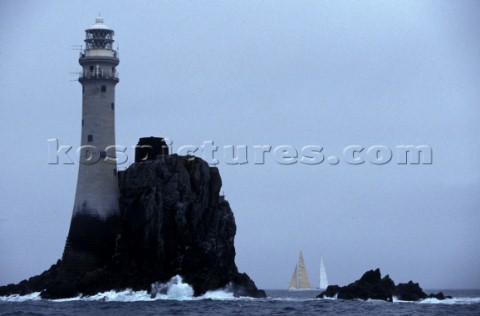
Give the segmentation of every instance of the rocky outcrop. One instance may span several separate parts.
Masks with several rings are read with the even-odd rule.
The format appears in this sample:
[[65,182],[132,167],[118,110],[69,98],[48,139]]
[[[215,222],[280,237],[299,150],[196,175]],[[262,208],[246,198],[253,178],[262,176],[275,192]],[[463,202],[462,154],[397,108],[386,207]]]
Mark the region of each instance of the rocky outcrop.
[[434,294],[427,295],[418,284],[411,281],[407,283],[402,283],[395,285],[394,281],[387,275],[382,279],[380,269],[366,271],[360,279],[346,286],[341,287],[337,285],[328,286],[326,290],[318,295],[317,298],[336,297],[339,299],[358,299],[365,300],[369,299],[384,300],[392,303],[394,297],[400,300],[407,301],[416,301],[428,298],[436,298],[440,300],[452,297],[446,296],[441,292]]
[[408,283],[402,283],[398,284],[395,288],[394,294],[399,300],[408,301],[417,301],[422,300],[428,297],[428,296],[423,290],[418,283],[414,283],[413,281],[409,281]]
[[[176,275],[182,276],[184,281],[193,287],[195,295],[201,295],[207,291],[226,288],[241,296],[265,297],[265,292],[257,289],[253,281],[245,274],[239,273],[234,260],[235,256],[234,238],[236,233],[236,226],[234,216],[229,204],[219,193],[222,183],[218,168],[210,167],[202,159],[190,156],[162,155],[152,160],[137,161],[119,175],[121,219],[114,219],[118,232],[115,244],[110,242],[103,244],[101,248],[107,251],[87,256],[75,252],[75,256],[67,254],[47,271],[18,284],[0,287],[0,296],[16,293],[24,294],[41,291],[44,298],[72,297],[81,294],[88,295],[113,289],[118,290],[129,288],[136,290],[150,290],[153,282],[166,282]],[[105,227],[105,220],[93,217],[78,219],[89,224],[90,230],[94,227]],[[101,236],[102,232],[94,229],[96,234]],[[81,249],[90,249],[88,244]]]
[[154,281],[168,281],[173,275],[181,275],[186,282],[193,286],[195,295],[200,295],[207,291],[221,288],[230,284],[238,295],[264,296],[263,291],[258,291],[247,275],[239,273],[235,264],[234,238],[236,233],[236,226],[234,216],[229,204],[219,193],[222,183],[218,169],[210,166],[200,158],[172,155],[161,156],[154,161],[136,162],[120,175],[121,207],[124,219],[113,260],[114,267],[125,275],[130,286],[141,287],[149,285]]

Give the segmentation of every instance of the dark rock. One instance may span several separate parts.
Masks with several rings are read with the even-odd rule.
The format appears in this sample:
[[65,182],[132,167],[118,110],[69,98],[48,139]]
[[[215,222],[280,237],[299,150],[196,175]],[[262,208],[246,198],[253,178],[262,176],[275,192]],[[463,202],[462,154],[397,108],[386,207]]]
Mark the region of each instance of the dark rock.
[[339,292],[340,290],[340,286],[336,285],[329,285],[325,290],[315,297],[318,298],[328,298],[326,297],[332,298],[336,296]]
[[337,293],[337,298],[342,299],[358,299],[367,300],[369,297],[369,293],[368,289],[364,285],[366,284],[360,284],[356,282],[341,288],[340,289],[338,295]]
[[401,283],[397,285],[395,289],[394,294],[399,300],[406,301],[416,301],[421,300],[427,298],[427,294],[423,292],[422,288],[420,287],[418,283],[415,283],[411,281],[407,282],[409,283]]
[[378,268],[375,270],[370,270],[364,273],[360,279],[356,282],[363,282],[367,284],[373,285],[379,283],[381,280],[381,273],[379,269]]
[[264,290],[258,290],[255,284],[245,272],[241,274],[235,274],[234,277],[229,285],[229,289],[233,292],[235,296],[249,296],[257,298],[265,298],[266,294]]
[[[134,290],[150,290],[154,282],[166,282],[176,275],[182,276],[184,281],[191,285],[196,296],[203,294],[207,291],[227,288],[238,296],[265,297],[265,292],[258,289],[248,275],[239,273],[235,263],[234,239],[236,232],[235,218],[228,202],[219,194],[222,183],[218,168],[210,167],[202,159],[190,156],[159,155],[156,160],[137,161],[119,175],[121,217],[102,219],[86,216],[77,216],[71,220],[85,225],[74,225],[86,229],[69,236],[63,258],[42,274],[19,283],[0,287],[0,296],[16,293],[25,294],[42,290],[43,298],[60,298],[94,294],[103,291],[130,288]],[[95,244],[85,243],[84,234],[97,236]]]
[[165,156],[169,154],[168,146],[163,138],[155,137],[144,137],[140,138],[138,143],[135,147],[135,162],[139,162],[149,160],[156,160],[160,156]]
[[450,299],[453,297],[451,296],[445,296],[443,292],[439,292],[435,294],[433,293],[429,294],[428,297],[429,298],[434,298],[440,300]]
[[341,287],[337,285],[330,286],[323,292],[317,296],[317,298],[336,297],[339,299],[346,299],[350,300],[355,299],[360,299],[364,300],[371,299],[383,300],[392,302],[394,296],[403,301],[416,301],[431,297],[442,299],[444,293],[432,294],[429,296],[426,295],[418,284],[411,281],[407,283],[402,283],[395,285],[394,281],[387,275],[381,279],[381,274],[379,269],[366,271],[363,276],[358,280],[346,286]]
[[337,297],[341,299],[361,299],[365,300],[370,299],[376,299],[388,301],[392,301],[392,296],[394,288],[394,283],[387,274],[382,280],[381,274],[379,269],[368,271],[358,280],[350,284],[345,287],[340,288],[339,292]]

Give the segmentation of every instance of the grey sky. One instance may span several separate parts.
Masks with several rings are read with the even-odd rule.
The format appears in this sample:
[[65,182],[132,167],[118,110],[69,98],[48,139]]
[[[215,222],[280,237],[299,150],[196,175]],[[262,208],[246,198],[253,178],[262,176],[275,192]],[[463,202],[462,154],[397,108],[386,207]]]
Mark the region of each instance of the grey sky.
[[426,288],[480,288],[480,153],[478,125],[480,118],[480,21],[480,1],[137,1],[120,4],[116,1],[0,1],[0,6],[0,138],[3,149],[0,158],[0,284],[19,281],[43,271],[61,257],[72,211],[78,166],[48,164],[48,138],[58,138],[61,144],[80,145],[81,85],[75,81],[78,70],[78,53],[71,46],[83,44],[84,31],[101,11],[106,23],[115,30],[120,53],[120,82],[116,90],[116,120],[117,144],[131,147],[143,136],[164,136],[173,140],[174,149],[187,144],[199,146],[210,139],[218,145],[291,145],[299,150],[306,145],[322,145],[325,156],[340,156],[347,145],[373,146],[428,145],[434,150],[432,165],[397,165],[395,158],[386,165],[350,165],[341,160],[338,165],[277,164],[268,152],[265,165],[219,163],[224,191],[234,211],[238,228],[236,239],[237,265],[263,288],[287,288],[299,250],[303,250],[311,280],[318,283],[319,257],[323,256],[331,283],[345,284],[359,277],[367,269],[379,267],[399,283],[413,279]]

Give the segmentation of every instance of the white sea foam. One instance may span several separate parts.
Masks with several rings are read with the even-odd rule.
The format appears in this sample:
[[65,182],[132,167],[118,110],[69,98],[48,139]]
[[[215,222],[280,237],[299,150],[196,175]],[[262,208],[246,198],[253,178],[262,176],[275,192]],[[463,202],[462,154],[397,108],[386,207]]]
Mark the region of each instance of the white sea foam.
[[454,297],[450,299],[439,300],[435,298],[428,298],[421,301],[418,303],[425,304],[451,304],[449,305],[458,304],[476,304],[480,303],[480,297]]
[[[135,291],[128,289],[121,291],[108,291],[89,296],[80,296],[72,298],[51,300],[55,302],[82,301],[109,301],[126,302],[143,301],[166,300],[176,300],[180,301],[209,299],[214,300],[224,300],[245,299],[247,298],[236,298],[232,292],[227,289],[210,291],[199,297],[194,297],[194,292],[192,287],[188,284],[183,282],[182,278],[177,275],[168,282],[166,283],[158,283],[152,284],[152,291],[155,295],[152,295],[146,291]],[[15,295],[0,297],[0,301],[21,302],[41,299],[39,291],[28,295]]]
[[[129,302],[144,301],[167,300],[187,301],[211,299],[212,300],[254,300],[253,298],[237,297],[230,291],[228,286],[223,290],[210,291],[199,297],[193,297],[193,288],[188,284],[183,282],[181,276],[175,276],[170,281],[162,284],[158,283],[151,286],[156,286],[158,291],[156,295],[152,295],[146,291],[135,291],[128,289],[121,291],[109,291],[100,293],[90,296],[77,297],[65,299],[51,300],[55,302],[82,301]],[[461,305],[476,304],[480,304],[480,297],[455,297],[450,299],[440,300],[434,298],[430,298],[417,302],[400,301],[395,297],[393,297],[393,303],[418,304],[446,304],[453,305],[457,304]],[[35,301],[41,300],[40,291],[26,295],[20,295],[0,296],[0,301],[15,302]],[[308,301],[313,299],[289,297],[275,297],[268,300],[289,301]],[[336,298],[323,298],[323,300],[336,300]]]
[[125,302],[144,301],[148,301],[152,300],[149,294],[145,291],[134,291],[130,289],[125,289],[127,290],[116,292],[118,291],[109,291],[95,294],[97,295],[78,298],[76,300],[95,301],[112,301]]
[[210,291],[199,297],[194,297],[194,292],[192,287],[188,284],[183,282],[182,278],[177,275],[168,282],[166,283],[156,283],[152,285],[153,296],[146,291],[133,291],[129,289],[120,292],[110,291],[97,294],[93,296],[78,298],[77,299],[83,300],[106,301],[120,301],[124,302],[137,301],[171,300],[183,301],[209,299],[218,300],[235,299],[233,293],[223,290]]
[[398,300],[398,298],[394,296],[393,298],[393,302],[396,303],[409,303],[414,304],[412,303],[427,304],[444,304],[453,305],[457,304],[461,305],[470,304],[476,304],[480,303],[480,297],[459,297],[447,298],[443,300],[441,300],[434,298],[428,298],[420,301],[414,302],[416,301],[406,301]]
[[39,300],[41,299],[40,294],[40,292],[35,292],[30,294],[24,295],[20,295],[16,294],[8,296],[0,296],[0,301],[17,302],[21,302],[35,300]]
[[156,283],[152,284],[152,293],[155,299],[179,300],[181,301],[186,300],[190,300],[194,299],[193,294],[194,292],[192,287],[188,284],[183,282],[182,278],[177,275],[172,278],[169,282],[161,284],[162,283]]
[[202,299],[222,300],[230,300],[237,299],[232,292],[230,292],[223,290],[217,290],[213,291],[209,291],[200,297]]
[[[429,298],[419,301],[409,301],[399,300],[397,297],[393,296],[392,303],[419,304],[447,304],[452,305],[459,304],[457,305],[480,304],[480,297],[457,297],[449,298],[441,300],[434,298]],[[337,300],[337,296],[333,297],[335,298],[329,297],[322,298],[322,300]],[[368,299],[367,302],[384,302],[386,301],[380,300]],[[357,301],[361,301],[360,299]]]
[[320,299],[329,300],[337,300],[338,298],[338,293],[336,294],[332,297],[331,297],[326,296],[322,298]]

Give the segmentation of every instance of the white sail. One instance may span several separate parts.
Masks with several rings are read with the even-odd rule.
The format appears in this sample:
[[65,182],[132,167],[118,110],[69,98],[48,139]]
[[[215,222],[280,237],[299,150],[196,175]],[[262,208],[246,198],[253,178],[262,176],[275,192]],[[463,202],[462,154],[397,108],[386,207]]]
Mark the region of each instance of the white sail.
[[324,263],[322,258],[320,258],[320,264],[319,285],[319,289],[326,289],[328,286],[328,280],[326,272]]
[[289,289],[293,290],[298,289],[310,289],[311,287],[310,281],[309,281],[305,264],[302,252],[300,251],[298,264],[295,267],[294,272],[292,278],[290,282]]

